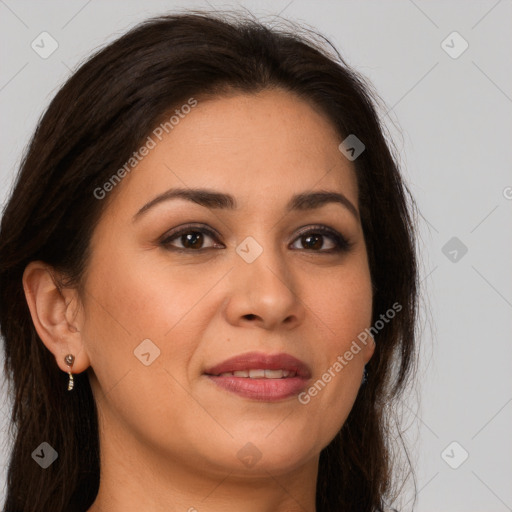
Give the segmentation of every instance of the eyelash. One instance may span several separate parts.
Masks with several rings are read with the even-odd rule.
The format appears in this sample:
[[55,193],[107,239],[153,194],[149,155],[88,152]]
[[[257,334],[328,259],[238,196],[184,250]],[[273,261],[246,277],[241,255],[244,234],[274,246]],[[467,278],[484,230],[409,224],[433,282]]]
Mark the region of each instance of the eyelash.
[[[314,225],[300,232],[294,241],[299,239],[304,236],[311,235],[318,235],[330,237],[336,247],[326,250],[302,249],[309,252],[314,252],[322,254],[331,254],[348,252],[353,244],[345,238],[342,234],[328,227],[320,225]],[[175,247],[171,245],[171,241],[178,239],[182,236],[191,233],[198,233],[205,234],[218,242],[218,235],[213,231],[203,226],[192,225],[188,225],[179,228],[175,231],[171,231],[160,241],[160,245],[167,250],[181,253],[202,252],[211,249],[215,249],[215,247],[210,247],[195,249]]]

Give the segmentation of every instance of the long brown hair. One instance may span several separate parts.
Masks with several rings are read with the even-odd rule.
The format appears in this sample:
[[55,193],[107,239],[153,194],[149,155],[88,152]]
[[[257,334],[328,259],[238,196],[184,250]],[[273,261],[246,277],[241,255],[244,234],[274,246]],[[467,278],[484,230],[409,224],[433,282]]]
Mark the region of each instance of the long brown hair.
[[[228,90],[251,93],[275,86],[294,93],[312,103],[327,117],[339,133],[340,141],[354,133],[367,149],[354,161],[359,189],[359,204],[374,291],[373,322],[397,302],[403,309],[375,335],[376,350],[368,365],[368,382],[361,389],[348,418],[332,442],[321,452],[317,488],[317,512],[371,512],[381,510],[393,496],[394,471],[390,430],[392,405],[407,386],[416,364],[417,273],[414,202],[400,175],[398,159],[386,140],[385,129],[377,113],[378,96],[363,77],[351,69],[325,38],[296,26],[294,30],[270,28],[254,19],[233,15],[193,11],[149,19],[96,53],[74,73],[56,95],[38,125],[23,160],[13,191],[4,211],[0,230],[0,323],[5,353],[5,370],[13,403],[10,431],[14,442],[9,465],[5,512],[58,512],[89,509],[96,496],[99,484],[99,439],[95,404],[86,371],[75,377],[75,393],[66,392],[67,377],[36,334],[22,288],[22,273],[29,262],[41,259],[67,277],[66,285],[80,287],[89,258],[91,235],[109,200],[97,200],[93,191],[106,182],[129,158],[166,114],[193,97],[219,95]],[[35,463],[30,454],[45,440],[59,453],[58,460],[45,470]]]

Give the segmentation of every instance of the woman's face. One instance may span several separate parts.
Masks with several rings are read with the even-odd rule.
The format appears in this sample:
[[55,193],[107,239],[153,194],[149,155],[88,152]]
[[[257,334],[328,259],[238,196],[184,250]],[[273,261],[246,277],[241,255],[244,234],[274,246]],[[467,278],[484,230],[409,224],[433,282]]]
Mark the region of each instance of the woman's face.
[[[363,367],[373,354],[373,344],[363,345],[341,369],[336,365],[371,322],[372,291],[364,237],[358,214],[358,192],[354,165],[339,151],[340,138],[326,118],[314,107],[285,91],[271,90],[252,95],[241,95],[200,102],[166,134],[153,140],[157,143],[117,187],[93,235],[79,328],[100,416],[102,436],[127,453],[148,455],[161,462],[223,474],[279,474],[312,463],[345,422],[360,387]],[[341,201],[294,200],[294,196],[322,191],[341,195]],[[220,199],[202,193],[195,201],[169,194],[179,188],[191,196],[199,189],[224,196]],[[337,236],[348,239],[348,247],[338,241]],[[233,358],[238,360],[221,367],[217,365]],[[302,367],[284,354],[302,361]],[[241,373],[215,376],[233,371]]]

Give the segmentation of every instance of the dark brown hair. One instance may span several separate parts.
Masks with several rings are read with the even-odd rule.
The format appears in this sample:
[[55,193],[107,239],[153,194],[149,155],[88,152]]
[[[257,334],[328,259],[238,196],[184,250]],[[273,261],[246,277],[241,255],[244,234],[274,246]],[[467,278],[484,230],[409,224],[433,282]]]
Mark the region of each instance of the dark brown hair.
[[[220,96],[228,91],[252,93],[277,86],[314,104],[336,128],[341,140],[354,133],[367,149],[354,161],[359,189],[359,204],[374,291],[373,322],[398,302],[403,308],[375,337],[376,350],[368,365],[368,383],[362,387],[345,424],[330,444],[321,452],[317,488],[317,512],[371,512],[381,510],[393,496],[394,472],[390,432],[392,405],[407,386],[416,364],[417,273],[414,203],[400,175],[397,160],[388,143],[376,108],[378,97],[368,82],[346,64],[329,42],[311,31],[270,28],[249,17],[193,11],[147,20],[95,54],[74,73],[56,95],[40,121],[24,157],[17,180],[3,214],[0,235],[0,323],[5,353],[5,369],[13,402],[10,430],[14,443],[9,466],[5,512],[58,512],[88,509],[96,497],[99,483],[99,444],[96,409],[86,371],[77,376],[73,394],[66,391],[67,375],[58,368],[54,357],[40,340],[33,325],[22,287],[22,274],[29,261],[42,260],[67,277],[65,285],[81,287],[89,257],[89,239],[109,200],[97,200],[93,191],[107,181],[129,158],[165,114],[193,97]],[[54,447],[60,458],[45,470],[31,459],[31,453],[44,440]]]

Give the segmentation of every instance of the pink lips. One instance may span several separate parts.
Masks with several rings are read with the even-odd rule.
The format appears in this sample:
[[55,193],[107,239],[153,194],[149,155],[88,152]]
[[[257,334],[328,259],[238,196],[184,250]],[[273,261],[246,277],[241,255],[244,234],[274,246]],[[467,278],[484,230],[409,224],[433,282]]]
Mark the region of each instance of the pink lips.
[[[244,397],[262,401],[277,401],[297,394],[303,390],[311,376],[311,371],[305,363],[286,353],[271,355],[255,352],[250,352],[229,359],[206,370],[205,374],[216,384],[225,389]],[[231,372],[245,372],[246,376],[220,375]],[[273,378],[267,378],[254,370],[267,370],[266,374],[275,377]],[[252,378],[246,375],[251,370],[254,377]],[[283,376],[275,378],[280,375],[280,370]]]

